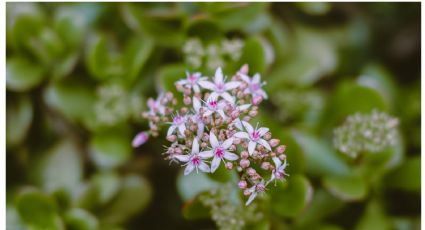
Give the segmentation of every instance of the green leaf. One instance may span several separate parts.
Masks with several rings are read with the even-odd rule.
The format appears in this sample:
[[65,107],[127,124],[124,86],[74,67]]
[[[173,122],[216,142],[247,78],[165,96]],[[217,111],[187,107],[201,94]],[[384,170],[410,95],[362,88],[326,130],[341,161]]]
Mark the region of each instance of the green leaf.
[[328,175],[333,176],[343,176],[351,174],[351,169],[345,162],[336,152],[331,146],[322,140],[310,134],[300,132],[296,131],[293,131],[294,136],[300,146],[303,150],[306,164],[305,167],[307,173],[311,175],[316,177]]
[[99,217],[103,223],[123,223],[134,215],[141,212],[149,203],[151,199],[152,195],[152,191],[151,187],[149,183],[145,178],[135,175],[129,175],[124,177],[122,181],[121,189],[115,198],[111,202],[110,204],[103,209]]
[[239,60],[238,66],[242,66],[244,64],[248,64],[249,66],[250,73],[254,74],[255,73],[264,73],[267,67],[266,58],[266,52],[264,47],[260,39],[256,37],[253,37],[246,40],[244,46],[242,50],[242,54]]
[[223,32],[222,32],[220,27],[213,21],[209,19],[201,18],[197,18],[199,19],[195,19],[188,21],[188,25],[186,27],[187,33],[189,37],[195,37],[199,38],[207,43],[215,40],[219,40],[222,38]]
[[74,230],[95,230],[99,229],[98,226],[98,221],[95,216],[94,216],[90,213],[82,209],[70,209],[65,215],[65,221],[67,228],[67,229]]
[[127,72],[125,77],[129,85],[133,84],[136,79],[139,75],[142,68],[148,59],[154,47],[154,42],[151,38],[147,37],[135,37],[130,39],[126,45],[126,48],[123,55],[123,62],[124,68]]
[[392,188],[395,188],[418,193],[421,191],[421,159],[420,155],[408,158],[396,169],[385,177],[387,182],[385,184]]
[[8,90],[19,92],[27,91],[32,89],[39,85],[43,81],[46,76],[45,71],[42,67],[26,59],[19,57],[14,57],[12,58],[8,58],[6,62],[6,86]]
[[130,134],[128,130],[123,129],[121,130],[103,130],[99,132],[93,134],[90,143],[90,155],[92,159],[97,166],[102,169],[111,169],[120,166],[126,162],[131,156],[132,151],[131,142],[131,138]]
[[306,207],[311,200],[313,193],[313,188],[308,180],[304,176],[300,175],[291,175],[287,180],[287,182],[281,182],[277,183],[277,186],[270,190],[270,206],[275,213],[283,217],[290,217],[292,218],[298,216]]
[[295,3],[300,9],[306,13],[313,15],[323,15],[327,13],[331,10],[331,3],[327,2],[299,2]]
[[182,214],[185,219],[190,220],[206,219],[206,218],[210,217],[210,209],[204,205],[202,203],[199,199],[200,193],[199,195],[190,200],[186,201],[182,209]]
[[46,155],[42,157],[39,167],[39,178],[40,182],[45,190],[49,192],[54,192],[64,188],[67,192],[72,192],[79,183],[82,178],[83,174],[83,168],[80,149],[73,142],[69,140],[63,140],[50,149]]
[[97,80],[104,80],[111,76],[112,60],[111,54],[108,48],[108,42],[106,36],[99,34],[94,34],[89,37],[87,46],[85,54],[85,59],[86,65],[90,74],[90,76]]
[[52,230],[63,229],[62,223],[57,212],[57,206],[54,200],[48,196],[36,190],[32,189],[27,189],[20,194],[17,198],[16,203],[16,207],[21,218],[26,225],[27,225],[29,229],[42,230]]
[[30,100],[26,95],[22,94],[12,99],[7,100],[6,105],[6,139],[7,147],[13,147],[19,145],[25,138],[30,127],[33,117],[33,108]]
[[44,94],[44,100],[48,106],[61,113],[67,118],[73,122],[77,122],[83,124],[89,128],[93,128],[96,124],[94,109],[95,97],[95,93],[91,87],[87,84],[75,79],[69,79],[64,81],[59,81],[51,84],[45,89]]
[[368,190],[368,185],[366,180],[362,176],[353,174],[348,176],[328,176],[323,179],[323,183],[324,187],[334,195],[342,200],[347,201],[355,201],[364,199],[366,197]]
[[191,174],[184,176],[183,171],[182,169],[177,178],[177,189],[183,201],[186,201],[192,199],[201,192],[206,191],[212,188],[218,187],[221,184],[212,180],[204,173],[199,172],[201,173],[192,172]]
[[377,201],[373,200],[368,203],[368,205],[364,213],[355,227],[356,230],[363,230],[378,229],[383,230],[390,229],[388,218],[386,217],[384,212],[382,208]]
[[19,215],[16,209],[16,208],[11,205],[6,205],[6,229],[20,230],[24,230],[26,229],[24,224]]
[[314,192],[311,204],[307,208],[301,215],[297,217],[296,222],[296,226],[313,226],[322,220],[335,213],[339,211],[344,206],[344,202],[333,196],[329,192],[324,189],[320,188]]

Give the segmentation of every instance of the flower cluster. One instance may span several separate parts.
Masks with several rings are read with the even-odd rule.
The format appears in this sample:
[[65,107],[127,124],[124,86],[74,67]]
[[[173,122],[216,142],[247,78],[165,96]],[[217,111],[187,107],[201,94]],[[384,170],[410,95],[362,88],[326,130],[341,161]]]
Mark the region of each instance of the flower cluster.
[[192,38],[187,40],[187,41],[183,47],[183,51],[185,55],[185,58],[188,64],[195,68],[200,68],[204,63],[208,69],[215,69],[220,66],[223,66],[227,59],[230,61],[238,61],[242,53],[242,49],[244,45],[243,41],[239,39],[225,39],[218,43],[212,43],[207,45],[203,45],[201,40],[196,38]]
[[229,79],[223,75],[221,68],[217,69],[212,80],[199,73],[187,73],[186,78],[176,82],[176,89],[183,94],[183,100],[180,109],[176,109],[178,102],[170,92],[160,94],[157,100],[149,99],[148,103],[149,111],[143,113],[144,117],[149,120],[151,130],[138,133],[133,142],[133,146],[137,147],[147,141],[149,134],[157,136],[160,125],[167,125],[168,127],[166,139],[171,143],[165,153],[167,160],[185,165],[184,175],[194,172],[214,173],[222,165],[228,170],[236,169],[240,176],[239,187],[248,198],[247,205],[253,201],[257,195],[263,193],[270,182],[277,180],[284,180],[287,175],[285,171],[286,165],[285,145],[279,145],[279,140],[273,138],[268,128],[260,127],[258,123],[254,126],[248,122],[258,114],[258,105],[268,96],[262,87],[265,83],[261,81],[259,73],[252,77],[248,76],[248,66],[244,65],[238,72]]
[[377,110],[373,110],[372,113],[368,114],[357,113],[348,117],[343,125],[334,130],[334,146],[340,151],[352,157],[357,157],[360,152],[370,152],[374,153],[384,151],[387,147],[395,145],[397,134],[397,127],[399,122],[397,118],[390,117],[387,113],[381,112]]

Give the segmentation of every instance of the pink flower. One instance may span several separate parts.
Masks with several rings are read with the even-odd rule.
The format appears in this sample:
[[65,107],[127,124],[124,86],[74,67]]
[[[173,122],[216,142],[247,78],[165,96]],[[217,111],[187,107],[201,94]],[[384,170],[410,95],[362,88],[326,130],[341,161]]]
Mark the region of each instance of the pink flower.
[[154,115],[158,113],[160,113],[162,116],[165,112],[165,107],[161,104],[161,100],[164,98],[164,94],[162,92],[155,101],[153,98],[149,98],[147,102],[147,103],[149,110],[149,114]]
[[139,132],[134,138],[132,142],[132,146],[135,148],[140,146],[147,142],[147,141],[149,137],[149,133],[146,131],[141,131],[143,132]]
[[268,183],[273,180],[275,179],[280,180],[284,179],[284,176],[286,176],[285,169],[287,165],[286,159],[285,158],[283,165],[281,161],[278,157],[273,157],[272,159],[275,164],[276,167],[275,168],[272,172],[272,174],[271,178]]
[[194,113],[191,117],[194,122],[196,123],[198,128],[197,133],[197,137],[200,138],[204,131],[205,126],[204,122],[202,118],[203,114],[201,112],[201,108],[202,108],[200,100],[196,97],[193,97],[193,105]]
[[204,116],[211,116],[211,114],[216,113],[217,113],[224,119],[226,119],[226,116],[224,112],[225,105],[224,101],[218,101],[217,95],[211,95],[208,99],[206,103],[205,103],[207,111],[204,114]]
[[178,130],[178,131],[184,138],[185,136],[184,131],[185,133],[186,127],[185,123],[186,121],[186,117],[178,114],[173,118],[173,122],[171,122],[171,125],[168,130],[167,135],[168,136],[172,135],[177,128]]
[[258,144],[264,146],[267,150],[271,151],[271,147],[267,141],[261,138],[263,136],[269,131],[269,129],[263,127],[254,129],[250,124],[244,121],[242,121],[243,126],[244,126],[247,131],[248,132],[238,132],[234,134],[234,138],[235,137],[241,138],[249,140],[248,147],[248,151],[251,156],[257,145]]
[[182,162],[186,162],[186,167],[184,171],[184,175],[188,175],[189,174],[195,169],[198,174],[198,169],[204,172],[210,172],[210,167],[202,160],[206,158],[204,157],[200,154],[199,153],[199,144],[197,138],[193,139],[191,154],[189,155],[175,155],[174,157],[180,161]]
[[233,138],[230,138],[222,142],[219,142],[217,138],[213,132],[210,132],[209,138],[212,149],[207,151],[201,152],[200,155],[204,158],[209,158],[213,157],[213,159],[211,165],[211,171],[212,173],[216,171],[216,170],[219,166],[221,161],[225,162],[224,159],[231,161],[238,159],[237,155],[228,151],[229,147],[233,144]]
[[223,78],[223,74],[221,69],[219,66],[216,71],[214,78],[214,82],[206,81],[200,81],[198,84],[204,88],[211,90],[212,92],[210,97],[214,97],[218,96],[221,97],[232,104],[234,103],[234,99],[227,91],[237,88],[240,84],[240,82],[235,81],[231,81],[227,83],[226,84]]
[[258,73],[254,75],[252,79],[246,75],[240,73],[240,75],[243,81],[245,81],[248,85],[248,86],[244,91],[245,94],[251,94],[254,99],[256,96],[260,96],[265,99],[267,99],[267,95],[263,89],[262,90],[262,86],[266,84],[265,82],[261,82],[261,77]]
[[251,194],[246,203],[246,206],[250,204],[256,197],[259,193],[264,193],[266,185],[265,184],[263,179],[261,182],[255,185],[250,188],[249,187],[249,192],[250,190]]
[[198,73],[200,72],[189,74],[191,73],[187,72],[186,73],[187,78],[182,80],[177,81],[177,83],[175,84],[181,85],[188,88],[192,88],[196,94],[200,92],[199,82],[207,79],[206,77],[202,77],[201,73]]

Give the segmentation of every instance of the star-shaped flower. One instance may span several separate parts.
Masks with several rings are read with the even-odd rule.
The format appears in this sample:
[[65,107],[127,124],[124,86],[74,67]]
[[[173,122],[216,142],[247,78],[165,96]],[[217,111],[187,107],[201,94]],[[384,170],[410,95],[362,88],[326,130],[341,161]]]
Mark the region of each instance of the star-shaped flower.
[[171,122],[171,125],[168,130],[167,135],[168,136],[172,135],[177,128],[178,130],[178,131],[184,138],[185,136],[185,134],[184,133],[186,129],[186,127],[185,123],[187,118],[185,117],[187,116],[182,116],[178,114],[173,118],[173,122]]
[[259,193],[264,193],[266,185],[265,184],[264,180],[261,181],[261,182],[255,185],[250,188],[249,187],[249,192],[250,190],[251,194],[246,203],[246,206],[250,204],[256,197]]
[[161,104],[161,100],[164,98],[164,94],[162,92],[155,101],[153,98],[149,98],[147,102],[147,103],[149,109],[149,113],[150,115],[154,115],[158,113],[162,115],[165,113],[165,107]]
[[236,137],[241,138],[249,140],[248,147],[248,151],[250,155],[253,153],[258,143],[259,144],[263,146],[268,150],[271,151],[271,147],[267,141],[261,138],[264,135],[269,131],[269,129],[263,127],[254,129],[248,122],[244,121],[242,121],[242,123],[245,128],[247,132],[238,132],[233,135]]
[[275,179],[280,180],[284,179],[284,176],[286,176],[285,169],[287,165],[286,158],[283,163],[282,165],[282,161],[277,157],[273,157],[272,159],[276,167],[275,168],[272,172],[271,178],[270,178],[269,182]]
[[208,78],[204,77],[202,77],[202,74],[198,72],[190,74],[189,72],[186,72],[187,79],[178,80],[176,84],[189,88],[193,89],[195,93],[199,93],[200,91],[199,82],[204,81]]
[[193,107],[194,113],[191,118],[196,123],[198,128],[197,133],[197,137],[200,138],[200,137],[204,131],[205,125],[203,119],[202,120],[203,115],[201,112],[201,110],[202,106],[200,101],[197,97],[193,97]]
[[200,85],[204,88],[208,89],[212,91],[211,96],[212,97],[218,96],[233,104],[234,103],[234,99],[227,91],[237,88],[240,84],[240,82],[236,81],[231,81],[226,83],[223,77],[223,74],[221,69],[219,66],[216,71],[214,78],[214,82],[206,81],[200,81],[199,84]]
[[206,106],[206,111],[204,114],[204,116],[209,116],[214,113],[218,113],[223,119],[226,119],[226,116],[224,112],[225,104],[225,102],[223,101],[218,101],[218,99],[217,95],[212,95],[207,99]]
[[251,94],[253,98],[257,96],[261,96],[262,98],[267,99],[267,95],[265,91],[262,88],[262,86],[266,84],[265,82],[261,82],[261,77],[258,73],[253,76],[252,79],[248,76],[244,74],[240,73],[239,72],[239,76],[243,79],[242,80],[248,84],[248,86],[244,91],[245,94]]
[[210,132],[209,138],[212,149],[207,151],[201,152],[200,155],[205,158],[209,158],[213,157],[213,159],[211,165],[211,171],[212,173],[216,171],[216,170],[219,166],[221,161],[225,162],[224,161],[224,159],[231,161],[238,159],[237,155],[228,151],[229,147],[232,145],[234,138],[230,138],[222,142],[219,142],[217,138],[213,132]]
[[199,144],[197,138],[193,139],[191,154],[189,155],[175,155],[174,157],[177,159],[182,162],[186,162],[186,167],[184,171],[184,175],[188,175],[189,174],[195,169],[198,174],[198,169],[202,171],[203,172],[210,172],[210,168],[203,160],[206,158],[200,155],[199,152]]

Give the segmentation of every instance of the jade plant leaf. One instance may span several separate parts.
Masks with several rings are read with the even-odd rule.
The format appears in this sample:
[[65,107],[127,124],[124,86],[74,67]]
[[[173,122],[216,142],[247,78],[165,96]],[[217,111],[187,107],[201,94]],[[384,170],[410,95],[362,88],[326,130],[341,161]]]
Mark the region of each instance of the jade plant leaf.
[[347,201],[355,201],[364,199],[366,197],[368,190],[368,185],[366,180],[361,175],[357,175],[353,173],[352,175],[344,176],[328,176],[323,179],[323,186],[330,192],[335,196],[342,200]]
[[69,210],[69,211],[65,213],[65,217],[64,217],[67,228],[67,229],[78,230],[95,230],[99,229],[99,225],[98,221],[94,215],[90,213],[83,209],[79,209],[77,208],[75,209]]
[[8,58],[6,62],[6,86],[8,90],[19,92],[27,91],[32,89],[39,85],[45,79],[46,75],[45,71],[43,67],[24,58],[18,57]]
[[33,118],[33,108],[30,99],[25,95],[21,95],[6,103],[6,139],[7,147],[11,147],[16,146],[24,140],[29,129]]

